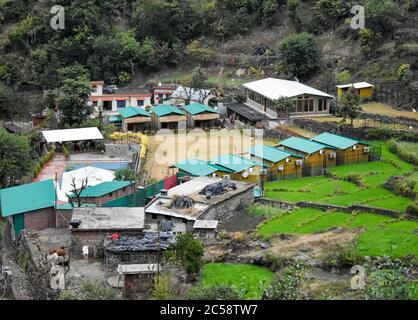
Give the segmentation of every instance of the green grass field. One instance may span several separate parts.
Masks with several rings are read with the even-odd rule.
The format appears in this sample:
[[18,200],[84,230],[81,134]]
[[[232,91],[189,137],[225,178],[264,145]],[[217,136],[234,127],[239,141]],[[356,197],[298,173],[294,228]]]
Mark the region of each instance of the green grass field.
[[239,290],[243,290],[245,299],[260,299],[262,294],[262,288],[260,288],[260,284],[268,285],[271,282],[273,274],[269,269],[247,264],[234,264],[212,263],[204,266],[203,270],[202,283],[204,286],[221,285],[233,285]]
[[258,233],[263,236],[268,238],[276,234],[297,234],[301,235],[318,233],[326,231],[336,227],[344,227],[350,229],[362,228],[364,230],[359,237],[356,246],[357,253],[366,256],[378,256],[387,255],[395,257],[404,257],[410,255],[414,255],[418,258],[418,235],[414,231],[418,229],[418,222],[412,221],[403,221],[380,215],[365,213],[354,215],[338,212],[325,212],[315,209],[304,208],[291,213],[283,213],[261,224],[258,229]]
[[[401,160],[394,154],[390,152],[385,144],[382,145],[382,156],[385,162],[374,162],[334,167],[330,169],[330,173],[338,178],[318,177],[311,177],[285,181],[270,182],[266,184],[266,198],[277,199],[292,202],[307,201],[330,204],[348,206],[355,204],[360,204],[396,210],[405,212],[408,206],[412,203],[411,199],[393,194],[382,186],[389,177],[396,175],[400,175],[415,170],[414,166]],[[340,180],[346,178],[351,175],[358,175],[365,186],[363,189],[351,182]],[[414,173],[413,178],[418,180],[418,173]],[[418,183],[416,189],[418,192]]]

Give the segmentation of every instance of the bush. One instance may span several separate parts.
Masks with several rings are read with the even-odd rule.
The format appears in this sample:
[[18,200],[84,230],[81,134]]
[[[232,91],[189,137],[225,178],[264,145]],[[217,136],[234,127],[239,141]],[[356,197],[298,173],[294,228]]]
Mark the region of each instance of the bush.
[[193,238],[193,235],[189,233],[177,236],[177,240],[173,247],[174,255],[174,259],[181,265],[182,265],[186,272],[190,275],[197,273],[201,268],[203,264],[202,258],[204,253],[203,246],[202,242]]
[[408,206],[407,210],[407,214],[418,217],[418,201],[413,202],[410,206]]
[[154,286],[152,294],[150,299],[153,300],[174,300],[176,297],[176,293],[174,289],[171,281],[171,277],[169,273],[165,273],[154,279]]
[[185,54],[189,56],[200,64],[205,65],[211,62],[215,59],[215,53],[212,49],[203,47],[200,41],[196,40],[194,40],[187,46],[185,50]]
[[289,36],[282,40],[278,45],[278,49],[280,54],[280,58],[278,66],[279,70],[291,76],[296,76],[302,79],[306,79],[313,75],[314,72],[319,69],[321,58],[321,49],[314,35],[305,32],[298,34]]
[[117,297],[116,296],[115,292],[104,283],[95,281],[88,281],[83,284],[83,286],[81,296],[83,300],[113,300]]
[[184,297],[187,300],[243,300],[244,298],[243,292],[239,290],[234,286],[216,285],[214,286],[208,286],[210,287],[201,286],[193,287],[187,291]]

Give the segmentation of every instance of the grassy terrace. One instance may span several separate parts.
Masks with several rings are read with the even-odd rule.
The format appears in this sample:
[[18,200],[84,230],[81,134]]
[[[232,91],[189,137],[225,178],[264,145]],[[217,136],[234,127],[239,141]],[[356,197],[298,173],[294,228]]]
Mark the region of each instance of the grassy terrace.
[[277,234],[296,234],[300,235],[324,232],[336,227],[342,227],[350,229],[360,229],[364,230],[357,239],[356,248],[356,252],[363,256],[377,256],[388,255],[394,257],[403,257],[411,255],[418,256],[418,236],[415,232],[418,227],[418,222],[412,221],[406,221],[369,213],[351,214],[339,212],[324,212],[317,209],[311,209],[306,208],[290,213],[279,213],[274,217],[260,225],[257,232],[264,237],[269,238]]
[[233,285],[239,290],[243,290],[245,299],[260,299],[262,294],[262,290],[259,285],[262,283],[267,285],[271,282],[273,273],[269,269],[247,264],[234,264],[212,263],[204,266],[203,275],[202,283],[204,286],[221,285]]
[[[277,199],[291,202],[308,201],[347,206],[355,204],[361,204],[397,210],[404,212],[411,203],[411,199],[393,194],[382,186],[389,177],[414,171],[415,167],[401,160],[394,154],[390,152],[385,144],[382,147],[382,156],[385,162],[374,162],[335,167],[329,171],[336,178],[324,177],[312,177],[286,181],[279,181],[266,184],[266,198]],[[340,180],[348,177],[351,175],[358,175],[363,185],[362,187],[348,181]],[[413,178],[418,180],[418,174],[414,173]]]

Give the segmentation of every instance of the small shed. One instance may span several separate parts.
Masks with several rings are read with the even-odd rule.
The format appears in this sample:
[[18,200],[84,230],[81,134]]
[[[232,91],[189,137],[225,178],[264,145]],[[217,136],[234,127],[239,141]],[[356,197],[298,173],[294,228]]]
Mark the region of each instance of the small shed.
[[129,131],[134,131],[132,132],[147,130],[150,128],[151,122],[151,114],[143,108],[137,107],[129,107],[118,110],[121,117],[122,125],[122,129],[124,132]]
[[119,275],[119,279],[123,278],[122,295],[125,298],[133,298],[135,294],[142,293],[147,293],[152,288],[153,284],[153,279],[161,267],[157,264],[120,264],[117,269]]
[[192,104],[184,106],[184,110],[186,111],[187,119],[188,126],[194,128],[192,127],[209,128],[215,126],[216,121],[220,119],[219,113],[213,108],[209,106],[198,103],[192,103]]
[[187,125],[187,117],[180,109],[173,105],[158,105],[151,108],[151,112],[152,120],[153,124],[156,129],[185,129]]
[[63,129],[61,130],[52,130],[42,131],[43,137],[47,143],[55,143],[72,142],[94,140],[103,140],[104,138],[97,127],[91,127],[89,128]]
[[219,221],[217,220],[196,220],[193,227],[193,231],[196,236],[202,239],[215,239],[217,234],[217,229]]
[[365,142],[361,142],[350,138],[338,135],[327,133],[323,133],[311,139],[314,141],[335,148],[337,151],[337,164],[340,165],[354,163],[367,162],[369,159],[370,149],[369,144]]
[[338,95],[339,100],[343,95],[347,93],[349,89],[354,89],[360,97],[362,99],[372,99],[374,86],[372,84],[365,82],[361,82],[357,83],[353,83],[344,85],[339,85],[335,87],[337,87]]

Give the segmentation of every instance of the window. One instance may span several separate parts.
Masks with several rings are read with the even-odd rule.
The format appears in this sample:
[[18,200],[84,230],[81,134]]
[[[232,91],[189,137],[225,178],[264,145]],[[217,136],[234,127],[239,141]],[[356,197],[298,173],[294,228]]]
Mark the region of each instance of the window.
[[125,186],[122,190],[122,192],[125,192],[126,191],[126,187]]
[[323,103],[324,100],[323,99],[319,99],[318,102],[318,111],[323,111],[324,110]]
[[113,192],[111,192],[110,194],[109,192],[109,197],[112,197],[113,196]]
[[309,111],[312,112],[314,111],[314,102],[311,98],[311,100],[309,100]]
[[304,112],[309,112],[309,100],[304,100]]
[[138,106],[144,106],[144,100],[138,100],[137,103]]
[[117,103],[117,108],[125,108],[126,106],[126,100],[118,100]]
[[156,214],[152,214],[152,220],[157,220],[157,215]]
[[97,86],[92,86],[92,93],[97,93]]
[[303,112],[303,104],[302,106],[303,101],[302,100],[298,100],[297,103],[297,112]]

